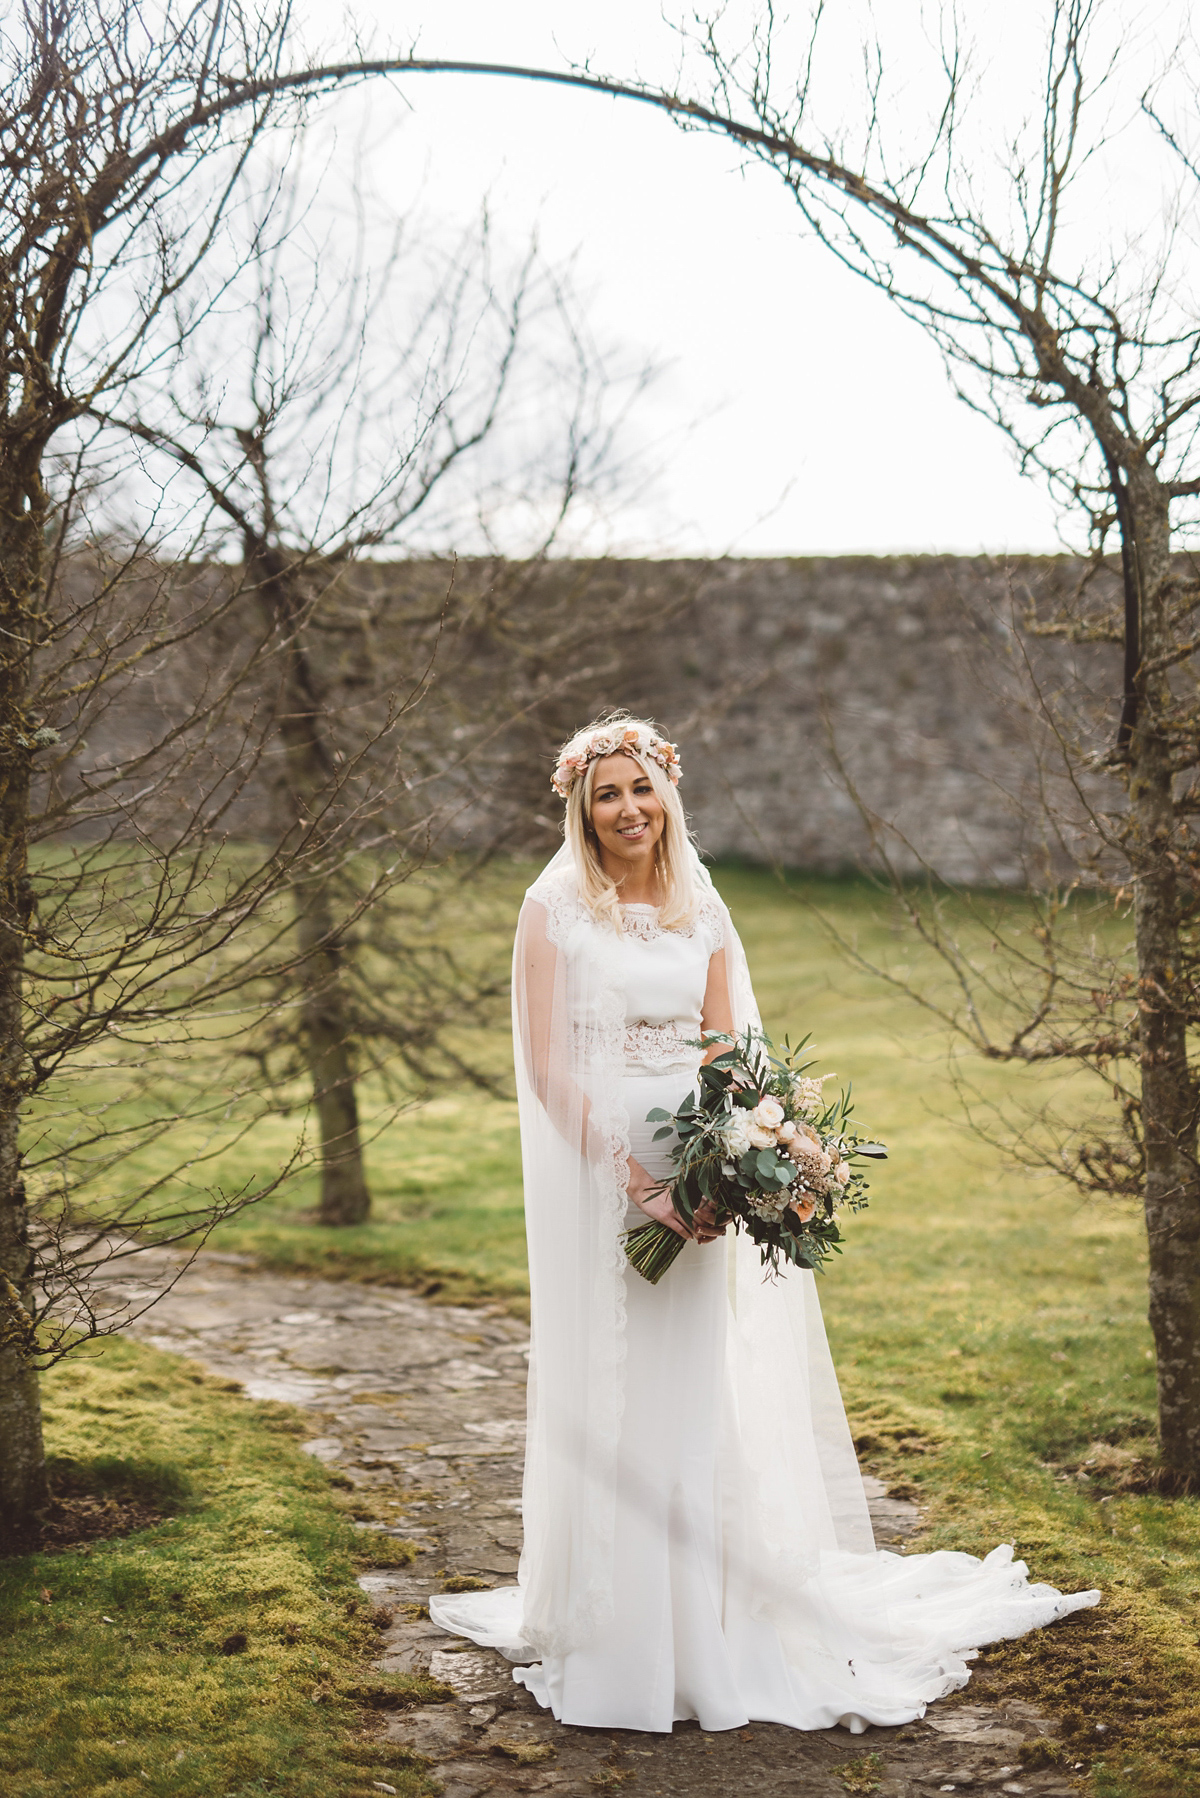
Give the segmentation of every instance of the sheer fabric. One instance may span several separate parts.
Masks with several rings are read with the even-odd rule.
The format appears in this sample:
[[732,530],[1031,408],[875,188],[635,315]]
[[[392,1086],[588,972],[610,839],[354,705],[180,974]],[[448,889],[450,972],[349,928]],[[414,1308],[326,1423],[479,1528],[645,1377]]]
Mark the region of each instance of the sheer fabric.
[[759,1023],[745,957],[728,913],[698,861],[699,917],[690,931],[660,931],[651,908],[625,908],[622,935],[595,922],[578,897],[570,854],[564,848],[526,895],[514,952],[513,1001],[532,1309],[523,1549],[517,1587],[431,1600],[435,1623],[529,1663],[515,1672],[564,1722],[663,1730],[685,1715],[718,1729],[760,1717],[807,1728],[905,1721],[967,1677],[964,1652],[1003,1635],[1017,1634],[1099,1597],[1030,1585],[1010,1553],[900,1557],[875,1551],[863,1488],[823,1328],[813,1275],[792,1270],[781,1281],[764,1281],[757,1251],[741,1237],[686,1247],[658,1288],[626,1269],[620,1233],[642,1215],[625,1201],[630,1152],[653,1174],[669,1172],[669,1143],[654,1144],[649,1109],[675,1110],[695,1080],[703,996],[714,971],[722,975],[737,1031]]

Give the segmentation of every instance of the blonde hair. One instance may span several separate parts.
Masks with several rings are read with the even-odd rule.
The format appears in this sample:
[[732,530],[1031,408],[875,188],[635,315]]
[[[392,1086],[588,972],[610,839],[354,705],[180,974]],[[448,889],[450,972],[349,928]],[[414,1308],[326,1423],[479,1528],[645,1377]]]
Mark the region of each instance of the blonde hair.
[[[612,752],[625,754],[644,771],[663,809],[664,827],[655,849],[660,892],[659,921],[665,929],[683,929],[695,922],[697,897],[686,818],[675,786],[663,765],[629,745]],[[596,920],[610,923],[619,935],[622,929],[620,891],[601,864],[598,841],[591,820],[591,803],[597,756],[571,786],[567,796],[563,835],[573,854],[581,896]],[[607,715],[574,736],[572,742],[592,731],[619,724],[649,739],[661,739],[664,735],[652,721],[637,719],[623,711]]]

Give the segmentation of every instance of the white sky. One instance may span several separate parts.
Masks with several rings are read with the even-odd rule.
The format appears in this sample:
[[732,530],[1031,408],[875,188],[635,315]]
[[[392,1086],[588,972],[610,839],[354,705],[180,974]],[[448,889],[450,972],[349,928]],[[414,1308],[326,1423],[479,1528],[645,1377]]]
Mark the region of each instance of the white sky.
[[[818,554],[1061,549],[1051,505],[1036,481],[1021,478],[1005,440],[954,397],[937,355],[918,329],[800,233],[800,217],[779,180],[766,169],[740,173],[732,147],[703,136],[687,136],[649,108],[526,83],[440,75],[408,78],[396,85],[403,100],[377,91],[369,103],[377,121],[412,106],[386,153],[381,185],[399,200],[419,193],[424,211],[464,224],[487,195],[497,229],[514,247],[536,226],[543,250],[556,259],[577,253],[576,274],[597,340],[664,361],[665,372],[638,413],[650,460],[662,464],[660,479],[612,520],[615,546],[651,553]],[[668,68],[674,42],[654,0],[357,0],[352,13],[380,44],[440,55],[556,66],[587,55],[598,72],[655,74]],[[306,0],[308,29],[331,49],[341,36],[338,0]],[[1004,11],[1014,42],[1037,0],[1010,0]],[[366,101],[361,93],[340,105],[347,130]],[[992,10],[992,0],[964,0],[966,16]],[[896,0],[916,18],[917,0]]]

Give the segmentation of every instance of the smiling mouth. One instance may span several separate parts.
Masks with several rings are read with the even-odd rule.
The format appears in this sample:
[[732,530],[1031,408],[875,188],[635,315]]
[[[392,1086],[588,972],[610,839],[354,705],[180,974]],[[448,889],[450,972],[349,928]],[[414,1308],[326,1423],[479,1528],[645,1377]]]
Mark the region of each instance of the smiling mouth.
[[625,838],[631,840],[641,836],[647,830],[647,825],[644,823],[634,826],[621,828],[618,833]]

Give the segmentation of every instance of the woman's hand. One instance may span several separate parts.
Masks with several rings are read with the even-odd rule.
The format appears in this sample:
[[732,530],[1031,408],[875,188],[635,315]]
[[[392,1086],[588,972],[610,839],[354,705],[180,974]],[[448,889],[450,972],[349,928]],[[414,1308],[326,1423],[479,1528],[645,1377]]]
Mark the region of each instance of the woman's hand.
[[693,1240],[693,1233],[675,1211],[669,1195],[669,1183],[652,1180],[642,1165],[631,1155],[628,1164],[627,1195],[649,1219],[664,1224],[687,1240]]
[[724,1234],[728,1224],[716,1224],[716,1205],[711,1201],[706,1201],[694,1212],[695,1239],[702,1243],[719,1240]]
[[670,1197],[669,1183],[653,1181],[636,1158],[630,1157],[627,1194],[647,1217],[664,1224],[688,1240],[704,1243],[719,1239],[724,1233],[725,1226],[715,1226],[715,1207],[710,1201],[704,1204],[694,1213],[694,1228],[690,1230],[675,1210]]

